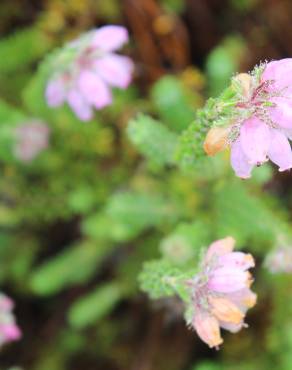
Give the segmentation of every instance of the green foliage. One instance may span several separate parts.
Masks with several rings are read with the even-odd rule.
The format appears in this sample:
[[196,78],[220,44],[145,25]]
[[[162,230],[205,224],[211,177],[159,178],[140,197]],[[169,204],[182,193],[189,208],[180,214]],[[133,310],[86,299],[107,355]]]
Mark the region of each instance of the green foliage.
[[197,111],[196,118],[182,134],[180,137],[180,141],[177,150],[176,155],[176,159],[180,166],[184,169],[195,169],[198,164],[199,166],[202,159],[206,159],[206,155],[203,148],[203,143],[205,139],[207,133],[213,124],[217,116],[217,112],[214,112],[215,102],[213,99],[209,99],[209,100],[205,108]]
[[51,39],[37,27],[32,27],[17,31],[12,35],[0,41],[0,73],[12,73],[21,69],[25,68],[32,63],[36,61],[41,57],[51,48]]
[[101,244],[97,245],[89,242],[78,244],[60,253],[55,257],[49,260],[34,270],[31,276],[30,282],[33,292],[40,295],[50,295],[60,291],[64,288],[71,285],[83,283],[86,281],[95,273],[98,266],[105,254],[106,246]]
[[211,51],[207,58],[206,65],[206,72],[208,77],[209,85],[209,96],[215,96],[219,94],[226,88],[227,88],[231,77],[238,71],[240,63],[246,49],[245,41],[240,37],[235,35],[233,36],[229,36],[223,40],[224,41]]
[[210,162],[207,157],[204,148],[204,143],[207,134],[210,129],[215,126],[225,126],[230,124],[237,113],[235,108],[237,101],[236,99],[237,95],[237,89],[232,85],[224,90],[219,97],[215,99],[213,98],[208,99],[203,109],[199,109],[196,114],[195,121],[191,123],[187,129],[183,131],[179,138],[179,142],[176,153],[176,161],[181,168],[185,170],[198,170],[205,167],[208,168],[208,162]]
[[158,226],[164,223],[172,224],[176,220],[179,207],[171,201],[157,194],[130,192],[129,191],[115,194],[109,199],[104,211],[104,213],[93,214],[86,219],[83,224],[83,229],[86,234],[94,238],[100,238],[118,241],[124,241],[133,239],[146,229],[154,226]]
[[166,9],[172,12],[179,13],[181,13],[185,8],[185,4],[183,1],[179,0],[161,0],[161,2]]
[[234,8],[235,8],[240,11],[245,12],[250,10],[257,5],[258,1],[259,0],[230,0],[230,2]]
[[182,83],[176,78],[172,76],[166,76],[157,81],[152,88],[152,98],[155,106],[159,114],[169,127],[174,130],[180,132],[188,127],[193,120],[195,114],[195,110],[191,103],[194,97],[187,93]]
[[118,17],[121,11],[121,5],[119,1],[118,0],[114,0],[102,1],[98,0],[96,3],[94,0],[93,4],[95,5],[97,10],[102,17],[107,19],[112,23],[114,23]]
[[120,236],[121,234],[125,238],[130,238],[135,236],[145,229],[154,226],[167,222],[172,222],[176,219],[178,208],[168,200],[158,195],[152,194],[134,193],[126,192],[115,195],[110,201],[106,209],[106,213],[110,218],[114,225],[117,225]]
[[197,221],[193,223],[182,223],[177,226],[172,233],[165,238],[161,240],[160,247],[163,257],[169,260],[173,263],[178,264],[183,264],[188,262],[196,258],[200,257],[200,253],[202,246],[207,246],[211,240],[208,229],[208,225],[200,221]]
[[5,161],[10,162],[14,160],[13,154],[12,154],[15,141],[15,127],[19,124],[27,119],[24,113],[0,99],[0,158]]
[[10,124],[12,125],[18,123],[23,122],[23,120],[27,118],[26,115],[15,107],[12,106],[2,100],[0,100],[0,119],[1,125],[6,124]]
[[265,202],[258,198],[249,195],[244,187],[237,180],[217,189],[214,204],[216,210],[218,234],[223,237],[225,235],[233,235],[237,241],[238,246],[245,245],[249,242],[254,249],[260,243],[267,248],[275,242],[276,235],[281,231],[281,224],[280,220],[274,217],[274,212],[267,208]]
[[127,130],[128,135],[130,139],[141,153],[154,165],[160,167],[164,165],[173,164],[174,160],[174,155],[177,144],[177,138],[176,134],[172,132],[160,122],[153,119],[145,115],[140,115],[135,119],[130,121]]
[[178,268],[171,263],[167,261],[162,259],[145,263],[142,271],[139,276],[140,288],[145,292],[149,294],[150,298],[155,299],[177,295],[184,299],[188,298],[187,288],[186,287],[185,282],[194,272],[194,271],[187,273]]
[[195,366],[190,369],[192,370],[224,370],[221,365],[215,362],[209,361],[204,361],[200,363],[201,364]]
[[87,294],[83,296],[75,302],[70,308],[68,315],[69,321],[72,326],[78,329],[85,327],[91,324],[94,324],[106,316],[113,308],[116,304],[122,297],[124,293],[123,287],[117,283],[106,283],[108,284],[99,285],[94,291]]

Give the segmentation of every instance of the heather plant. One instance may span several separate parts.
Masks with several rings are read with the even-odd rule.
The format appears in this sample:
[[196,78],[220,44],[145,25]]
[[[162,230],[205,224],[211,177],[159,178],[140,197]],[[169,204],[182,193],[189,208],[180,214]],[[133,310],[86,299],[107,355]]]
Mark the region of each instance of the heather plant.
[[[34,25],[0,41],[0,81],[12,81],[7,89],[0,85],[0,155],[1,167],[0,196],[0,281],[2,288],[15,302],[16,322],[12,312],[13,302],[3,294],[3,324],[0,318],[0,339],[5,368],[30,368],[38,370],[93,368],[138,368],[139,359],[134,352],[141,340],[143,352],[150,342],[162,352],[156,369],[162,370],[251,368],[288,370],[292,363],[291,350],[291,241],[290,198],[272,185],[290,178],[291,159],[290,136],[290,83],[291,59],[261,63],[250,72],[237,74],[238,64],[233,50],[243,49],[243,41],[234,36],[211,53],[207,62],[207,74],[193,66],[182,72],[160,75],[145,89],[140,89],[139,74],[143,68],[135,59],[138,46],[125,26],[113,25],[105,7],[106,26],[84,25],[74,33],[49,29],[51,14],[55,9],[53,4]],[[80,7],[56,1],[59,11],[79,14]],[[222,56],[229,68],[222,77],[215,66],[222,63]],[[167,17],[154,26],[159,30],[172,24]],[[208,91],[222,91],[209,98],[203,88],[213,82]],[[179,346],[175,355],[167,354],[168,346]],[[1,54],[12,59],[14,63],[4,63]],[[278,173],[267,160],[275,163],[283,173]],[[118,55],[117,50],[130,41],[129,45]],[[169,9],[181,9],[172,1]],[[25,54],[22,49],[29,44],[30,52]],[[182,333],[179,342],[175,340],[177,331]],[[166,332],[171,332],[170,341],[166,342]],[[20,358],[11,356],[15,348]],[[93,3],[86,1],[84,6],[93,7]],[[23,76],[20,80],[20,63]]]

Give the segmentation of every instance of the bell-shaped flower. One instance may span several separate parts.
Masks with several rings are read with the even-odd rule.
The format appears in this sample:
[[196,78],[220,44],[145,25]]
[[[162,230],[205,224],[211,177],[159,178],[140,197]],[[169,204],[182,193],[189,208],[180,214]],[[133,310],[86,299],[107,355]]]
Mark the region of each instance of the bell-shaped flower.
[[292,81],[291,77],[292,67],[292,58],[267,63],[262,65],[249,74],[240,74],[234,77],[232,86],[235,86],[236,96],[232,97],[234,105],[231,111],[230,124],[211,128],[206,137],[204,145],[205,150],[208,155],[213,155],[229,145],[231,149],[231,165],[238,177],[245,178],[250,178],[254,166],[259,166],[270,160],[278,166],[280,172],[292,168],[292,152],[289,140],[292,136]]
[[65,46],[54,60],[53,67],[53,73],[48,82],[46,88],[45,95],[47,103],[50,107],[58,107],[64,103],[68,104],[79,119],[85,121],[92,119],[93,115],[93,109],[99,110],[113,103],[111,88],[116,87],[122,89],[127,88],[131,81],[133,69],[133,64],[130,58],[116,54],[116,51],[128,42],[128,32],[123,26],[107,25],[95,30],[87,32],[76,40],[71,42]]
[[255,305],[256,301],[256,294],[250,290],[250,286],[253,281],[249,269],[255,266],[253,257],[249,254],[233,251],[235,242],[233,238],[227,236],[227,238],[216,241],[210,245],[202,262],[201,268],[199,272],[192,280],[188,281],[191,292],[192,317],[190,323],[201,339],[211,347],[218,347],[223,341],[220,334],[220,327],[234,333],[238,331],[245,326],[244,319],[247,310]]

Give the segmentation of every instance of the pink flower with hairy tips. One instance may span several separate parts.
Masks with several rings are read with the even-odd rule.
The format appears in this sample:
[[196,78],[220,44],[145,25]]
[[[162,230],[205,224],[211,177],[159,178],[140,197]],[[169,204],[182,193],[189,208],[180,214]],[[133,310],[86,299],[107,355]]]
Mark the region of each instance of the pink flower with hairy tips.
[[231,145],[231,163],[235,172],[239,177],[246,178],[250,177],[252,169],[255,165],[258,166],[265,162],[269,159],[279,167],[279,171],[284,171],[292,168],[292,153],[289,141],[292,131],[292,81],[290,76],[292,71],[292,59],[284,59],[279,61],[275,61],[268,63],[263,66],[261,75],[257,85],[255,82],[255,78],[251,80],[250,88],[238,108],[242,110],[246,109],[250,110],[250,117],[243,121],[240,125],[240,129],[238,137]]
[[[292,137],[292,58],[263,64],[255,69],[251,74],[240,74],[233,79],[233,85],[236,91],[235,102],[230,120],[231,125],[215,127],[209,131],[213,134],[208,134],[204,145],[205,150],[208,155],[213,155],[227,146],[231,146],[231,165],[238,177],[245,178],[251,177],[253,166],[259,166],[269,160],[273,162],[279,167],[279,171],[284,171],[292,168],[292,153],[289,141]],[[218,149],[213,146],[219,141],[214,139],[215,132],[215,128],[220,139],[220,145]]]
[[48,147],[48,143],[50,131],[47,125],[41,121],[35,120],[21,125],[17,127],[15,131],[16,139],[16,143],[14,147],[14,151],[16,158],[24,162],[28,162],[35,158],[39,153]]
[[55,60],[55,72],[48,82],[45,93],[46,99],[49,106],[53,107],[57,107],[67,102],[71,108],[80,120],[85,121],[92,119],[93,115],[93,108],[98,110],[112,104],[112,97],[111,88],[116,87],[122,89],[126,89],[131,81],[133,69],[133,63],[128,57],[116,54],[115,51],[128,42],[128,32],[123,26],[108,25],[92,31],[88,32],[75,41],[69,43]]
[[192,302],[191,313],[189,323],[196,331],[200,338],[211,347],[217,348],[223,341],[220,334],[220,327],[234,333],[238,332],[243,327],[247,325],[244,322],[244,317],[248,309],[254,306],[256,302],[256,294],[250,290],[252,279],[251,275],[247,270],[255,266],[253,257],[249,254],[233,251],[235,240],[231,237],[216,241],[210,245],[202,262],[201,270],[192,280],[188,281],[191,291]]
[[0,346],[6,343],[13,341],[19,340],[21,337],[21,332],[15,321],[14,314],[13,316],[12,310],[14,305],[12,300],[5,295],[0,292]]

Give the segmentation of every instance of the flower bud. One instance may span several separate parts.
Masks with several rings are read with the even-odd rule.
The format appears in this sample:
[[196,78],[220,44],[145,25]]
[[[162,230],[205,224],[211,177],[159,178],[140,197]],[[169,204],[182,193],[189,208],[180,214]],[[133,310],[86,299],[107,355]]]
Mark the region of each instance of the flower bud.
[[234,80],[240,84],[244,97],[249,97],[251,89],[252,89],[252,78],[249,74],[245,73],[241,73],[234,77]]
[[208,131],[204,144],[204,149],[207,155],[212,156],[223,150],[227,147],[228,143],[228,137],[230,129],[229,127],[213,127]]

